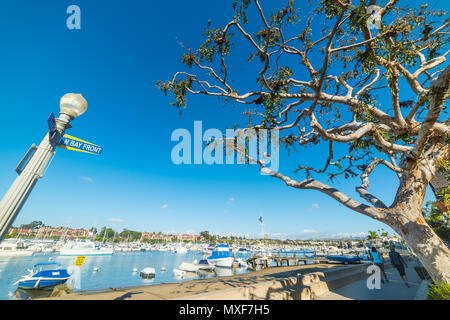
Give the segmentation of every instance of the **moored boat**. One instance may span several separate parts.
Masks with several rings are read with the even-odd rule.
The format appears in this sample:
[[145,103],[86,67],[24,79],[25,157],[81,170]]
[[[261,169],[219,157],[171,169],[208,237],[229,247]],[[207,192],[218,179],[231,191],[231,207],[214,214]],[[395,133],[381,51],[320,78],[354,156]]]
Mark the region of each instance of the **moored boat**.
[[234,261],[234,259],[230,254],[229,246],[227,245],[217,245],[214,249],[212,253],[212,255],[207,258],[208,263],[215,265],[217,267],[231,268]]
[[151,278],[155,277],[156,273],[154,268],[148,267],[141,270],[140,275],[143,278]]
[[213,271],[215,269],[215,265],[209,263],[207,259],[202,259],[199,261],[194,263],[199,269],[200,270]]
[[80,241],[70,242],[60,249],[59,250],[60,255],[65,256],[81,256],[102,255],[112,255],[115,249],[104,247],[96,246],[94,242],[90,241],[84,241],[78,240]]
[[358,256],[340,255],[330,255],[326,257],[326,258],[331,261],[342,262],[345,264],[352,263],[360,263],[362,259]]
[[173,272],[175,276],[182,277],[186,275],[186,271],[185,271],[178,269],[175,268],[174,270],[173,268]]
[[175,253],[183,254],[188,252],[188,249],[186,247],[182,246],[177,246],[174,250]]
[[0,257],[20,257],[29,256],[33,255],[34,251],[29,249],[25,246],[23,242],[19,241],[12,242],[7,240],[0,244]]
[[196,265],[192,263],[183,262],[183,263],[177,268],[183,271],[192,272],[197,272],[199,269],[200,268]]
[[14,284],[23,289],[44,289],[53,287],[60,284],[64,284],[70,277],[66,269],[64,269],[60,263],[54,262],[50,262],[46,263],[39,263],[34,265],[33,269],[29,270],[29,274],[23,277]]

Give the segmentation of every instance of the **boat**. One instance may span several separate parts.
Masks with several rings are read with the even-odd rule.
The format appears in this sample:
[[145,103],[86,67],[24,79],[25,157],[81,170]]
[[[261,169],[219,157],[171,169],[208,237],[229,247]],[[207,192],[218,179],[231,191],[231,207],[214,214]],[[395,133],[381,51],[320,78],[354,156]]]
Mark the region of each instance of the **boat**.
[[244,254],[248,253],[248,249],[246,248],[242,248],[241,246],[238,250],[239,253]]
[[183,254],[188,252],[188,249],[186,247],[182,246],[177,246],[174,250],[174,252],[178,253],[182,253]]
[[155,277],[156,273],[154,268],[147,267],[142,270],[141,269],[140,276],[143,278],[151,278]]
[[362,258],[358,256],[342,255],[330,255],[326,257],[326,258],[331,261],[342,262],[345,264],[354,263],[361,263]]
[[112,248],[109,248],[96,246],[94,242],[87,240],[78,240],[74,242],[69,242],[63,247],[59,249],[59,254],[62,256],[82,256],[103,255],[112,255],[114,251]]
[[64,284],[70,277],[66,269],[64,269],[60,263],[54,262],[48,262],[46,263],[39,263],[34,265],[33,269],[29,270],[29,274],[23,277],[14,284],[23,289],[42,289],[51,288],[55,286],[60,284]]
[[245,259],[239,258],[235,261],[239,263],[239,267],[243,268],[247,268],[248,270],[249,266],[246,261],[243,260]]
[[229,246],[227,245],[217,245],[214,249],[212,253],[212,255],[207,258],[208,263],[212,264],[217,267],[231,268],[234,261],[234,259],[230,254]]
[[194,264],[197,266],[199,270],[211,271],[215,269],[215,265],[209,263],[207,259],[202,259],[198,262],[194,261]]
[[23,242],[19,241],[13,242],[9,241],[5,241],[0,244],[0,257],[20,257],[29,256],[33,255],[34,251],[33,250],[29,250],[27,246],[25,246]]
[[185,271],[178,269],[173,269],[173,272],[175,276],[182,277],[186,275],[186,271]]
[[183,271],[190,272],[196,272],[200,269],[199,268],[196,264],[184,262],[177,268]]

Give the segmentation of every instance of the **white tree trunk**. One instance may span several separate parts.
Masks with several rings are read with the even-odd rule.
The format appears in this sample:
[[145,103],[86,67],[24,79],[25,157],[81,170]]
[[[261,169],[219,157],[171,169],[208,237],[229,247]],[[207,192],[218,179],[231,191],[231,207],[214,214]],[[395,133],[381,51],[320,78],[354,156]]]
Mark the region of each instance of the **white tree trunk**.
[[[406,163],[404,173],[393,205],[388,210],[386,223],[402,236],[417,256],[434,281],[442,281],[450,284],[450,250],[424,219],[422,212],[423,203],[427,187],[436,170],[434,162],[426,159],[417,162],[411,161]],[[440,157],[441,153],[445,153],[449,149],[435,145],[436,150],[435,154],[436,158]]]
[[389,224],[393,229],[403,237],[412,250],[417,256],[431,277],[435,281],[442,281],[450,284],[450,251],[443,241],[438,237],[434,231],[426,222],[422,216],[421,211],[416,212],[399,212],[399,215],[411,217],[415,216],[416,220],[402,219],[401,223]]

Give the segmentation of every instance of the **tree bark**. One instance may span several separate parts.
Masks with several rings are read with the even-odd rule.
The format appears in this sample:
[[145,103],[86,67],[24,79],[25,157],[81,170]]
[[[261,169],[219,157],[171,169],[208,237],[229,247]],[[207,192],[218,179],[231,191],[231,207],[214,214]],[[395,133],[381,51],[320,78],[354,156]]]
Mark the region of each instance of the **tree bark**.
[[405,161],[402,166],[404,170],[394,203],[387,211],[385,223],[390,226],[403,237],[412,250],[417,256],[434,281],[442,281],[450,284],[450,250],[442,240],[427,223],[424,218],[422,212],[423,203],[427,187],[430,181],[435,174],[437,169],[433,160],[442,158],[447,153],[448,147],[437,143],[432,150],[428,150],[428,156],[424,157],[417,161],[410,158]]
[[440,281],[450,283],[450,251],[443,241],[439,238],[431,227],[427,224],[422,215],[420,207],[414,212],[410,211],[406,212],[400,212],[387,222],[406,242],[417,256],[431,277],[435,281]]

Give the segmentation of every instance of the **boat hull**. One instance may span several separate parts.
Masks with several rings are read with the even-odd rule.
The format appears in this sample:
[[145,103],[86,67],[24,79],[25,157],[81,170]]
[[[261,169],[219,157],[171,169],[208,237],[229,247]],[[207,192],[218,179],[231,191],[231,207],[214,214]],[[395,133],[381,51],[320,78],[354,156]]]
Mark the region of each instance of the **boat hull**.
[[327,256],[327,259],[333,261],[342,262],[347,264],[348,263],[360,263],[362,259],[359,257],[354,257],[338,255],[331,255]]
[[18,282],[18,287],[24,289],[40,289],[54,287],[54,286],[66,283],[69,278],[70,277],[66,277],[66,278],[55,279],[49,278],[45,278],[25,279]]
[[0,252],[0,257],[19,257],[32,256],[34,252],[30,251],[25,251],[23,252],[17,251],[15,252]]
[[62,256],[89,256],[108,255],[112,255],[114,251],[113,249],[88,250],[78,249],[60,249],[59,254]]
[[225,257],[227,258],[219,258],[207,259],[208,263],[209,263],[217,267],[230,268],[231,268],[234,261],[234,258],[230,257]]
[[196,272],[200,269],[199,268],[197,265],[189,263],[183,263],[177,268],[180,270],[188,272]]

